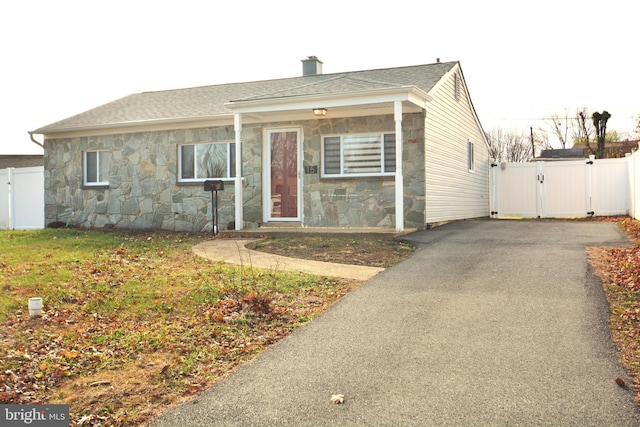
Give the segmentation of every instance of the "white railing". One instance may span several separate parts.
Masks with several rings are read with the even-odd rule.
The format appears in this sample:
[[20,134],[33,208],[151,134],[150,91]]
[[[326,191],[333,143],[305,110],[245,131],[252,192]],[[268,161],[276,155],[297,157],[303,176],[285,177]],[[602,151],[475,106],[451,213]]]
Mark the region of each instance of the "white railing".
[[40,167],[0,169],[0,229],[35,229],[44,228],[44,168]]

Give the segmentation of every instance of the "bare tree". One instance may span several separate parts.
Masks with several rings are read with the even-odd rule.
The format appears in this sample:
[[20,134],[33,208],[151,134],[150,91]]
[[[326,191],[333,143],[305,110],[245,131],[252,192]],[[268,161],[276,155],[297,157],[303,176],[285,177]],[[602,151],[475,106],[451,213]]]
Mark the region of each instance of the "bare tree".
[[[584,143],[592,155],[599,159],[604,158],[605,146],[607,139],[606,129],[608,120],[612,115],[605,110],[601,113],[595,111],[591,116],[591,120],[588,120],[588,114],[585,109],[578,113],[579,132],[575,139],[581,143]],[[591,144],[591,138],[594,134],[595,133],[596,145],[594,148]]]
[[612,115],[605,110],[602,113],[594,112],[592,118],[593,124],[596,130],[597,142],[597,149],[596,158],[603,158],[606,138],[606,132],[607,122]]
[[490,130],[486,135],[489,145],[489,153],[491,158],[498,162],[525,162],[534,159],[537,149],[549,147],[548,138],[539,134],[534,134],[532,130],[529,134],[512,130],[506,130],[499,128]]
[[591,138],[594,133],[594,129],[592,120],[587,120],[588,114],[586,109],[577,112],[578,127],[574,133],[574,141],[580,144],[584,144],[592,155],[596,155],[596,151],[591,145]]
[[572,119],[569,115],[568,111],[565,108],[564,117],[557,115],[552,115],[544,119],[544,122],[549,129],[551,129],[551,133],[558,138],[561,145],[561,148],[565,149],[570,142],[569,140],[570,130],[572,127]]

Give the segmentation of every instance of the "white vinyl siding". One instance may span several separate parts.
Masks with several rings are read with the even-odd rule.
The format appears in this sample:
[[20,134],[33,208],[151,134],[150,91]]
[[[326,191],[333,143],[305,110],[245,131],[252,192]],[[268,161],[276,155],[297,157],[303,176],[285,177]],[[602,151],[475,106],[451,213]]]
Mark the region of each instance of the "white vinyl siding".
[[458,101],[460,100],[460,76],[457,70],[454,74],[454,89],[453,91],[455,100]]
[[[488,152],[483,133],[474,116],[473,107],[470,103],[462,76],[455,67],[449,79],[443,79],[442,83],[429,93],[433,96],[425,121],[425,217],[427,223],[489,216],[489,171]],[[474,173],[469,173],[470,162],[468,141],[473,142],[473,161]],[[452,95],[456,79],[459,89],[459,101],[455,100]]]
[[393,175],[395,171],[395,134],[365,134],[361,135],[346,135],[324,136],[322,149],[323,159],[322,177],[331,177]]

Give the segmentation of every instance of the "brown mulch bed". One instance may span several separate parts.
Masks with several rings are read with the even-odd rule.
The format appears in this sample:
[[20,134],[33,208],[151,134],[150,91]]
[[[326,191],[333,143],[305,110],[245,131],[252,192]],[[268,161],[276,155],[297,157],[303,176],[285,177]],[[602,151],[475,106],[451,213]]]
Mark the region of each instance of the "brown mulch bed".
[[410,256],[416,250],[412,245],[399,241],[386,240],[371,238],[336,237],[314,236],[297,236],[284,238],[269,238],[252,243],[246,246],[251,249],[283,256],[319,261],[387,268],[394,265]]

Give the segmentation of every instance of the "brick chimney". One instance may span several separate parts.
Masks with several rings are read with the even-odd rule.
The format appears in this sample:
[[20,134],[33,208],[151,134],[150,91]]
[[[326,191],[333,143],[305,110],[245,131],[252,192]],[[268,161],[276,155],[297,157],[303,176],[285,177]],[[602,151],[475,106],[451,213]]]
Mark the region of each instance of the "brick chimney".
[[322,74],[322,62],[315,56],[310,56],[303,60],[302,59],[303,67],[303,76],[309,76],[318,75]]

